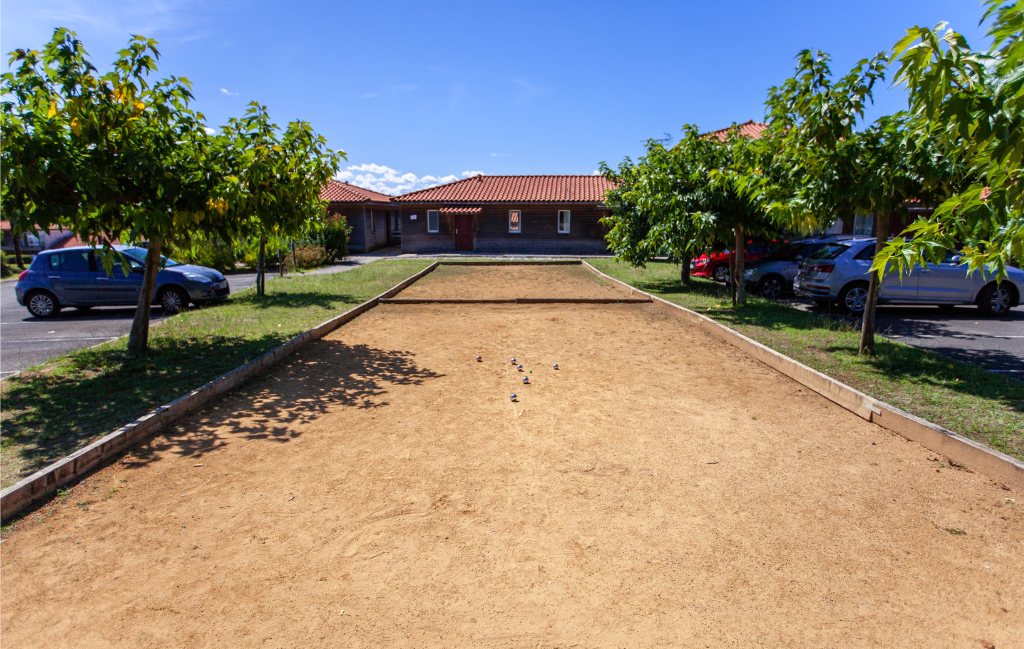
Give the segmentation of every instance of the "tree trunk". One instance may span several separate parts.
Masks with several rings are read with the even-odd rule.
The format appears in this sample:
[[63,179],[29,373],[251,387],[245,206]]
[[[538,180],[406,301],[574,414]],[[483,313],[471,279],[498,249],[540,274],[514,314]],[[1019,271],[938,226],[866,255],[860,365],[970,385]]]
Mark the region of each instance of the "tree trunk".
[[[877,272],[872,272],[869,282],[869,293],[862,319],[862,329],[859,350],[860,355],[875,356],[874,323],[880,283]],[[875,221],[875,230],[876,236],[875,253],[876,257],[884,247],[888,239],[889,219],[889,213],[876,212]]]
[[265,256],[266,240],[265,235],[261,234],[259,244],[258,262],[257,271],[256,292],[257,296],[264,296],[265,292]]
[[682,261],[681,274],[681,283],[689,287],[691,283],[691,270],[690,266],[691,262],[691,257],[684,257]]
[[284,267],[282,259],[281,249],[279,247],[277,250],[277,260],[279,267],[279,276],[282,277],[284,276]]
[[732,306],[736,306],[737,302],[736,299],[737,297],[735,287],[736,286],[735,279],[735,250],[729,255],[729,288],[732,302]]
[[128,345],[128,355],[143,354],[148,348],[148,338],[150,314],[156,277],[160,269],[161,261],[161,240],[157,238],[152,238],[149,243],[142,285],[136,311],[129,336]]
[[295,248],[295,243],[293,239],[290,243],[290,247],[293,259],[293,272],[297,272],[297,262]]
[[735,271],[735,303],[740,306],[745,305],[745,292],[744,269],[745,247],[745,239],[742,225],[735,226],[735,249],[733,255],[735,261],[734,265]]
[[21,235],[14,235],[12,236],[14,248],[15,253],[16,263],[19,268],[24,269],[24,265],[22,256],[21,239],[20,240]]

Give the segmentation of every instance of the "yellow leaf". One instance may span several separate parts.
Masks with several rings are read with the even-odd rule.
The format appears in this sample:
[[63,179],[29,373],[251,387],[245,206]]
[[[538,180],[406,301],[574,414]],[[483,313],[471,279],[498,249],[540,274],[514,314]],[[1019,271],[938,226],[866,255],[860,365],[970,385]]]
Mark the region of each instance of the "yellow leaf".
[[145,107],[145,105],[141,102],[136,101],[133,105],[136,114],[140,114],[144,111]]
[[52,118],[56,115],[57,111],[57,101],[52,101],[49,108],[47,116],[48,118]]
[[75,136],[79,136],[81,133],[82,127],[81,129],[81,124],[77,117],[71,120],[71,129]]

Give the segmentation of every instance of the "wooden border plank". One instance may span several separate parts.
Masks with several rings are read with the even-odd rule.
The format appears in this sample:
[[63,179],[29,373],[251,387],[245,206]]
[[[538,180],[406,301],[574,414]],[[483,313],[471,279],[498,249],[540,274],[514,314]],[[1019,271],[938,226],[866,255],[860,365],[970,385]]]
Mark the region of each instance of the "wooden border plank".
[[705,316],[663,299],[644,292],[605,274],[583,260],[584,267],[603,279],[651,298],[655,304],[679,318],[706,330],[764,363],[866,420],[877,424],[973,470],[983,473],[1016,490],[1024,490],[1024,462],[876,399],[821,373]]
[[391,297],[437,268],[436,262],[377,296],[303,333],[247,363],[160,407],[14,484],[0,492],[0,519],[7,520],[37,500],[83,475],[124,450],[150,437],[171,423],[252,377],[313,341],[317,340],[378,305],[381,300]]

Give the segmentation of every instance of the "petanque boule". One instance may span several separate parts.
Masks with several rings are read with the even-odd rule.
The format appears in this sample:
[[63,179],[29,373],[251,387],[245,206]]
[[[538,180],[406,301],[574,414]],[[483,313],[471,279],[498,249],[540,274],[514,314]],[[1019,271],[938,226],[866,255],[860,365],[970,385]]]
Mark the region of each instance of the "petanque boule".
[[520,371],[522,371],[523,367],[520,363],[518,366],[517,364],[517,369]]
[[510,362],[512,363],[510,364],[516,364],[516,358],[512,358]]
[[517,394],[513,393],[510,396],[511,401],[515,402],[517,398]]
[[524,384],[527,384],[529,382],[529,378],[528,376],[524,376],[522,380]]
[[482,357],[478,355],[477,357],[476,355],[476,360],[477,362],[481,362],[482,361]]
[[553,364],[553,369],[558,370],[559,368],[558,362]]

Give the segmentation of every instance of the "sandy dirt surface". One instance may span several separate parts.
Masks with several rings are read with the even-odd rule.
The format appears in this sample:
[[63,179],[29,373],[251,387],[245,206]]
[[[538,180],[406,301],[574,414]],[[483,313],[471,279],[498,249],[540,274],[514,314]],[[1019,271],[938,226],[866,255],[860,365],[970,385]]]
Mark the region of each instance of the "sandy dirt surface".
[[600,279],[580,265],[527,265],[471,266],[442,265],[395,297],[401,298],[454,299],[560,298],[604,298],[617,299],[641,296],[626,291],[610,283]]
[[[123,460],[101,471],[15,526],[2,547],[2,642],[7,647],[924,647],[1020,647],[1024,631],[1024,500],[980,475],[952,467],[920,446],[870,424],[651,304],[635,305],[387,305],[372,310]],[[522,361],[530,386],[508,360]]]

